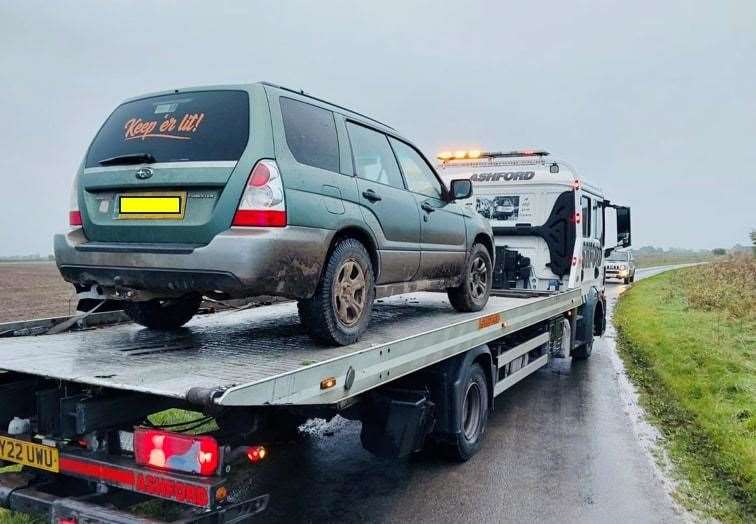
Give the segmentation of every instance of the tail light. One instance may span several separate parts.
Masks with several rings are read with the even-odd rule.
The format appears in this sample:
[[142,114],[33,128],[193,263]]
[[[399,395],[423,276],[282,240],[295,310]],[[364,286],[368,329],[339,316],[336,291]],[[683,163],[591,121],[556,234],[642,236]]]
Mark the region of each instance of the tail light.
[[145,428],[135,428],[134,435],[134,454],[136,463],[142,465],[149,466],[159,469],[191,473],[206,476],[212,476],[218,471],[220,460],[220,449],[218,443],[213,437],[204,435],[195,436]]
[[264,459],[267,455],[267,451],[265,447],[261,446],[249,446],[246,451],[246,455],[249,461],[253,463],[256,463]]
[[78,205],[78,176],[76,176],[73,182],[70,194],[69,207],[69,225],[74,227],[78,227],[82,226],[82,220],[80,211]]
[[73,211],[69,211],[69,225],[72,226],[82,226],[82,221],[81,214],[79,210],[71,210]]
[[280,227],[286,226],[287,220],[282,180],[276,163],[272,160],[261,160],[256,164],[249,177],[239,205],[232,222],[232,226],[257,226]]

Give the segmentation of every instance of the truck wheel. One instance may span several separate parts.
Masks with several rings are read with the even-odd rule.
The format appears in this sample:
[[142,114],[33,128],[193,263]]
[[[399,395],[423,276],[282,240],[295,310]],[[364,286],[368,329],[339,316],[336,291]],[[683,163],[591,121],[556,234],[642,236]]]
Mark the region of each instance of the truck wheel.
[[490,254],[483,244],[475,243],[466,264],[462,283],[459,287],[448,289],[448,295],[450,303],[457,311],[466,312],[479,311],[486,305],[491,290],[493,278],[493,269]]
[[348,345],[356,342],[366,329],[370,320],[375,293],[373,269],[369,254],[363,245],[356,239],[347,238],[338,243],[329,257],[319,284],[312,298],[299,301],[298,308],[301,321],[311,337],[317,341],[331,345]]
[[136,323],[149,328],[159,330],[168,330],[180,327],[190,320],[199,309],[203,297],[195,292],[178,298],[164,299],[156,299],[140,302],[126,302],[124,306],[125,313]]
[[592,353],[593,343],[593,337],[592,335],[589,342],[576,347],[572,351],[571,355],[574,359],[579,360],[585,360],[589,358]]
[[468,372],[462,383],[463,385],[462,393],[459,397],[459,405],[455,407],[457,414],[458,427],[457,434],[453,437],[455,441],[441,446],[447,457],[460,462],[467,461],[480,449],[486,429],[489,411],[489,397],[488,384],[482,367],[476,363],[469,367]]

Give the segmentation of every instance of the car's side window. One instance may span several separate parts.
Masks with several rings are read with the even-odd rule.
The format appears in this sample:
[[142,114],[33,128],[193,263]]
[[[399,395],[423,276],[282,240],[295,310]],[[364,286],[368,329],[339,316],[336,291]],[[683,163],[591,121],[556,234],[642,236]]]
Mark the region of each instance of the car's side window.
[[409,190],[429,197],[442,198],[443,192],[440,181],[436,177],[427,163],[415,150],[406,144],[393,138],[389,138],[391,144],[395,152],[403,173]]
[[389,144],[386,135],[360,125],[347,121],[347,128],[352,149],[356,175],[363,179],[395,187],[401,189],[405,189],[403,181],[396,160]]
[[334,117],[332,112],[319,107],[286,97],[280,97],[280,104],[287,144],[296,161],[303,164],[335,172],[339,172],[339,152],[338,141]]
[[583,238],[591,238],[591,199],[585,196],[581,196],[581,204],[582,234]]

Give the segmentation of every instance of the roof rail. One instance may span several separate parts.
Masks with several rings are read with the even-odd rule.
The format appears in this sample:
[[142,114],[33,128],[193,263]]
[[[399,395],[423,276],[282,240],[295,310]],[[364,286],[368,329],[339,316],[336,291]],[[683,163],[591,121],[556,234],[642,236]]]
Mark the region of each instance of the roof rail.
[[261,84],[290,92],[299,95],[307,97],[312,99],[349,112],[379,124],[389,129],[395,130],[396,129],[376,119],[343,106],[336,104],[324,99],[316,97],[307,93],[302,90],[297,90],[269,82],[263,81]]

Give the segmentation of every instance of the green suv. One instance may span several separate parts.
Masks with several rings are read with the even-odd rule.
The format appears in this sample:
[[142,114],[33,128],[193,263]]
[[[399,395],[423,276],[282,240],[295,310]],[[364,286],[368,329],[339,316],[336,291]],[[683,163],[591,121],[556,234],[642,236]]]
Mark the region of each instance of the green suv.
[[71,201],[69,233],[55,236],[55,259],[64,278],[75,285],[81,299],[118,299],[131,319],[153,329],[171,329],[183,325],[197,312],[203,296],[220,299],[269,294],[298,300],[300,319],[313,338],[328,344],[351,344],[367,328],[375,298],[420,290],[447,291],[452,306],[461,311],[478,311],[487,303],[492,281],[494,249],[490,224],[479,215],[454,202],[471,196],[470,180],[454,180],[447,189],[422,153],[392,128],[354,111],[269,83],[249,85],[181,89],[129,99],[114,110],[94,138],[76,175]]

